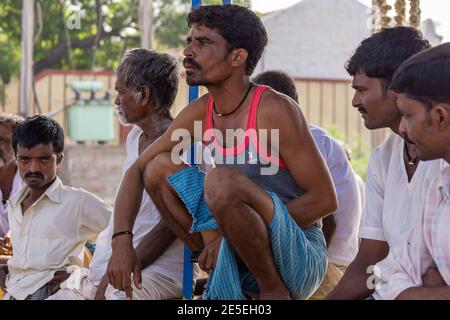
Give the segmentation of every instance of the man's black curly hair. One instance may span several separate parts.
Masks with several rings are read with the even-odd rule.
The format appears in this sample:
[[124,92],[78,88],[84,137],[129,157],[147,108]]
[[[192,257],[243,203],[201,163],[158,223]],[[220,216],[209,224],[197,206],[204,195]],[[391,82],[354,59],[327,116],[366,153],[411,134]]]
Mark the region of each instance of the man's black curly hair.
[[386,28],[368,38],[363,40],[352,57],[350,58],[345,67],[348,73],[352,76],[359,72],[365,73],[368,77],[375,78],[379,78],[383,80],[384,87],[385,91],[389,86],[395,72],[402,63],[415,54],[430,47],[429,42],[423,38],[421,32],[411,27],[399,26],[401,27]]
[[251,75],[258,62],[261,57],[268,40],[267,33],[263,24],[259,17],[249,9],[238,5],[205,5],[192,10],[187,17],[187,21],[189,28],[194,24],[203,25],[211,29],[215,29],[227,42],[230,50],[241,48],[246,50],[248,54],[246,69],[246,74]]

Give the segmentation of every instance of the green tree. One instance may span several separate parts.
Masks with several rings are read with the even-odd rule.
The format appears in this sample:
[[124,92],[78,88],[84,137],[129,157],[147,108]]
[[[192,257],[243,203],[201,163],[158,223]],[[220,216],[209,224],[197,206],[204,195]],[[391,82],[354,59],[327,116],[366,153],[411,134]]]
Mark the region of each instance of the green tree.
[[[61,69],[90,69],[94,67],[99,67],[107,69],[115,69],[126,48],[140,46],[138,17],[139,13],[139,0],[35,0],[35,16],[34,69],[35,75],[46,69],[54,68]],[[0,5],[0,99],[1,97],[1,85],[7,84],[13,75],[17,75],[20,63],[22,1],[12,0],[1,0]],[[190,0],[154,0],[155,11],[155,37],[157,45],[164,48],[181,48],[184,44],[187,33],[186,16],[190,9]],[[77,12],[81,15],[79,28],[72,29],[67,27],[67,21],[74,18]],[[252,0],[238,0],[233,2],[250,7]],[[203,4],[220,4],[220,1],[206,0]],[[78,4],[82,10],[76,12],[70,5]]]
[[[69,30],[65,22],[73,15],[69,6],[77,1],[61,0],[36,0],[35,7],[34,73],[36,74],[48,68],[77,69],[88,69],[94,66],[99,66],[110,69],[114,68],[123,52],[125,46],[139,46],[138,19],[138,0],[117,1],[113,0],[77,0],[81,8],[80,14],[81,18],[80,28]],[[19,61],[16,54],[20,51],[22,2],[14,0],[1,0],[0,5],[0,40],[1,50],[0,61],[2,82],[7,83],[11,75],[17,73]],[[3,51],[9,51],[6,56]],[[4,46],[6,42],[8,46]]]

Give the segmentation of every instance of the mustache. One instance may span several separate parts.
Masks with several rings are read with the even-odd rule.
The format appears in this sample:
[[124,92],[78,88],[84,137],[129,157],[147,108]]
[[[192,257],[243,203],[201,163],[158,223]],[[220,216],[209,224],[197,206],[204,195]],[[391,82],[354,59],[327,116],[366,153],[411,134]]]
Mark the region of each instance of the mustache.
[[199,64],[191,58],[188,57],[183,59],[183,65],[185,66],[187,64],[194,67],[198,69],[202,69],[201,68],[200,64]]
[[357,107],[359,112],[362,113],[367,113],[366,109],[362,106],[359,106]]
[[37,178],[44,179],[44,177],[42,173],[38,172],[29,172],[27,173],[26,173],[24,177],[27,178]]
[[415,145],[415,143],[411,140],[409,138],[406,134],[403,134],[403,138],[408,144]]

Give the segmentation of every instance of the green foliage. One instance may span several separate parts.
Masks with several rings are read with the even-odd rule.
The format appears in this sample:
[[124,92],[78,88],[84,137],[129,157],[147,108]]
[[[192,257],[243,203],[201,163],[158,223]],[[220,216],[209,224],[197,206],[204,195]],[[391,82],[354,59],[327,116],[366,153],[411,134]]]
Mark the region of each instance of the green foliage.
[[[109,69],[116,69],[121,57],[127,48],[137,47],[140,45],[138,20],[139,8],[139,0],[35,0],[35,28],[34,59],[37,72],[47,68],[72,69],[90,69],[94,67]],[[22,1],[12,0],[1,0],[0,5],[0,79],[3,84],[8,83],[12,75],[17,75],[20,63]],[[186,16],[190,9],[191,0],[154,0],[155,14],[155,47],[160,49],[173,48],[183,48],[188,31],[186,23]],[[67,20],[74,17],[74,12],[70,10],[70,5],[78,3],[81,7],[81,20],[80,29],[69,30],[66,25]],[[97,3],[101,4],[104,32],[99,42],[91,41],[93,45],[86,45],[76,46],[81,42],[87,43],[91,39],[95,39],[99,31],[98,24]],[[251,0],[237,0],[233,2],[250,7]],[[206,0],[202,4],[220,4],[222,1]],[[59,50],[62,54],[56,54],[56,48],[65,47]]]
[[20,39],[21,17],[21,4],[19,1],[3,0],[0,6],[0,81],[2,85],[8,84],[10,81],[12,76],[18,73],[20,62]]
[[[371,152],[369,146],[365,144],[361,137],[356,135],[351,139],[352,143],[349,145],[345,143],[346,148],[350,151],[351,164],[355,172],[365,180],[368,162]],[[326,129],[334,138],[343,142],[347,141],[345,134],[341,132],[333,126],[327,126]]]
[[[67,20],[73,16],[73,11],[69,11],[69,5],[76,1],[62,0],[36,0],[35,11],[35,28],[34,59],[35,65],[43,60],[51,58],[57,47],[64,46],[63,54],[54,61],[50,60],[45,66],[50,68],[71,69],[90,69],[94,67],[100,67],[108,69],[112,69],[116,67],[126,47],[139,47],[138,18],[138,0],[100,0],[103,19],[103,25],[105,32],[96,46],[96,41],[91,41],[92,45],[85,45],[75,49],[73,43],[95,38],[99,31],[97,19],[96,0],[78,0],[81,7],[80,29],[69,30],[66,26]],[[0,77],[5,84],[11,76],[18,73],[20,61],[20,54],[22,1],[10,0],[1,0],[0,5]]]

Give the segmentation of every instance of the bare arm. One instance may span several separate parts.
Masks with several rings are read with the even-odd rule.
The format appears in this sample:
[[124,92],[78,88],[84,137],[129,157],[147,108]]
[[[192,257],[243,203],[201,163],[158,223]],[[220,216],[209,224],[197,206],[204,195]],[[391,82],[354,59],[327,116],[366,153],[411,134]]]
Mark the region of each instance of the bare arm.
[[385,258],[390,250],[387,242],[375,240],[362,239],[358,253],[354,261],[350,265],[341,280],[331,293],[325,298],[329,300],[339,300],[362,299],[370,294],[374,290],[369,288],[368,283],[369,277],[373,276],[373,274],[368,273],[368,268],[374,265]]
[[323,219],[323,225],[322,229],[325,239],[327,245],[327,249],[329,245],[330,244],[336,229],[336,223],[335,219],[333,215],[329,215]]
[[[163,254],[176,238],[175,236],[164,222],[161,219],[160,222],[144,237],[136,248],[136,255],[142,269],[144,269],[153,263]],[[105,300],[105,293],[109,280],[108,274],[106,273],[99,284],[94,300]]]
[[161,220],[142,240],[136,248],[136,253],[141,265],[142,269],[144,269],[155,262],[168,248],[174,241],[176,237],[167,225]]
[[[258,127],[274,129],[279,129],[280,135],[279,148],[281,157],[286,163],[288,169],[299,187],[304,191],[303,195],[287,203],[287,209],[301,227],[305,227],[317,220],[324,217],[333,212],[337,209],[337,200],[336,195],[330,174],[322,157],[311,135],[308,124],[299,108],[292,100],[273,92],[269,92],[267,96],[263,97],[262,106],[266,105],[261,115]],[[270,141],[270,143],[275,143],[275,141]]]

